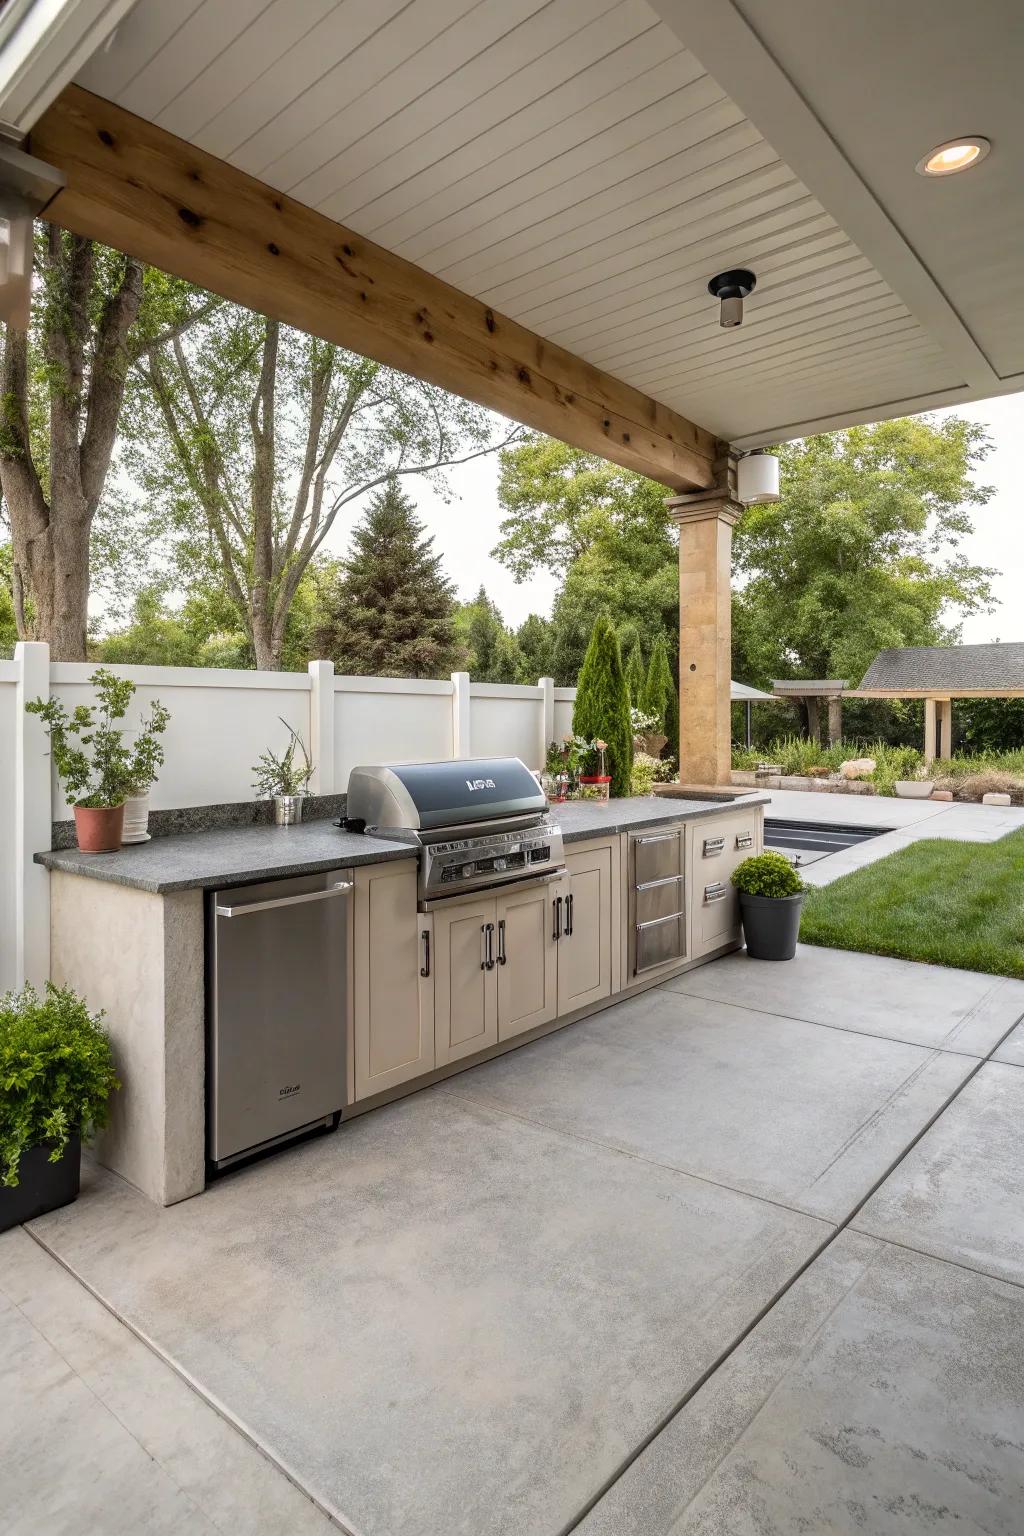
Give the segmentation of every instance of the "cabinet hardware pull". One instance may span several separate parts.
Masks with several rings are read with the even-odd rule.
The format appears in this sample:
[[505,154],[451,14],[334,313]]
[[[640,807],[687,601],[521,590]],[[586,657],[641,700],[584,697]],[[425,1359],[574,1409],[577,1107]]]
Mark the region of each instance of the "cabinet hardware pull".
[[725,847],[725,837],[714,837],[703,839],[703,857],[709,857],[714,856],[723,852]]
[[642,932],[647,929],[667,923],[682,920],[686,914],[681,911],[667,916],[636,923],[635,928],[638,933]]
[[676,840],[678,834],[674,832],[647,836],[641,836],[636,838],[637,844],[648,844]]
[[553,932],[552,936],[554,941],[558,941],[562,936],[562,915],[563,897],[560,895],[553,899]]
[[497,963],[503,966],[507,963],[506,949],[505,945],[506,929],[506,922],[504,918],[498,921],[498,946]]
[[754,840],[752,832],[744,834],[737,834],[735,845],[737,849],[748,849],[754,846]]
[[566,903],[565,934],[566,937],[571,937],[573,933],[574,911],[574,896],[570,892],[565,899]]
[[351,891],[352,882],[341,881],[333,884],[328,888],[286,897],[282,897],[249,903],[239,906],[216,906],[216,915],[228,918],[243,916],[251,913],[324,900]]
[[423,963],[420,969],[420,976],[425,978],[430,976],[430,932],[428,928],[421,931],[421,938],[423,949]]
[[490,922],[486,924],[485,944],[486,950],[486,967],[488,971],[493,970],[495,964],[493,943],[494,929],[494,924]]
[[666,886],[673,884],[683,884],[685,877],[683,874],[677,874],[654,880],[638,883],[635,888],[639,892]]
[[728,889],[723,883],[715,883],[705,887],[704,892],[704,897],[705,903],[711,903],[725,900],[728,894]]

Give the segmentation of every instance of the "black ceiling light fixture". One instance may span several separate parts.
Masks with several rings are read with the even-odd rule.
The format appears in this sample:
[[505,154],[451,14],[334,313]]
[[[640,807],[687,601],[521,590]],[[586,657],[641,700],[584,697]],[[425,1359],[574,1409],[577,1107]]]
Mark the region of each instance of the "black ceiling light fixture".
[[732,328],[740,326],[743,320],[743,301],[756,287],[756,275],[748,269],[733,269],[714,276],[708,283],[708,291],[720,301],[720,325],[724,328]]

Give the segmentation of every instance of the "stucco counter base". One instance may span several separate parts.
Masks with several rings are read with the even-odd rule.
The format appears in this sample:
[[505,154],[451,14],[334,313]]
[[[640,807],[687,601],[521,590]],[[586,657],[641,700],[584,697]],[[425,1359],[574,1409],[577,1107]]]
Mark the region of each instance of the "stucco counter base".
[[205,1183],[204,1018],[204,953],[203,892],[191,890],[159,895],[54,870],[51,874],[51,972],[54,983],[71,987],[104,1012],[119,1075],[132,1089],[113,1096],[110,1123],[96,1141],[100,1160],[162,1206],[202,1192]]

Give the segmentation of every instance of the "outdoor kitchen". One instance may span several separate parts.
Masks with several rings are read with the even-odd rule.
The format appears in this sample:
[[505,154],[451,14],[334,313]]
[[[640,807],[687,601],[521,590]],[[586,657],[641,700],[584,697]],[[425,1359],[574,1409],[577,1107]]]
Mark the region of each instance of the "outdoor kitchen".
[[516,756],[352,768],[342,815],[289,826],[232,827],[170,835],[100,856],[65,848],[38,854],[51,882],[51,969],[55,982],[84,993],[101,1009],[128,1091],[116,1096],[95,1155],[153,1199],[167,1205],[201,1192],[208,1178],[313,1133],[344,1129],[346,1120],[572,1022],[740,946],[742,933],[730,871],[763,846],[763,794],[671,788],[667,795],[549,804],[536,775]]

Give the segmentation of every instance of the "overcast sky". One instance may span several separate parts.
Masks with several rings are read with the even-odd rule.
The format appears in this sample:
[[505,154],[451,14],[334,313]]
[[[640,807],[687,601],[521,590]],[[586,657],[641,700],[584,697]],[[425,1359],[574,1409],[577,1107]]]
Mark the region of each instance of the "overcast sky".
[[[998,488],[989,505],[975,511],[976,531],[964,548],[972,562],[997,568],[1002,573],[994,584],[999,605],[993,614],[972,616],[964,622],[963,641],[1024,640],[1024,616],[1021,612],[1021,574],[1024,569],[1024,473],[1024,394],[957,408],[956,413],[989,426],[995,446],[982,469],[981,480]],[[501,515],[496,496],[497,460],[490,456],[453,469],[449,474],[454,497],[448,505],[424,483],[406,484],[462,598],[472,597],[482,582],[510,625],[519,625],[531,611],[549,614],[557,583],[545,573],[520,586],[490,554],[498,538]],[[351,522],[330,541],[335,552],[345,550]]]

